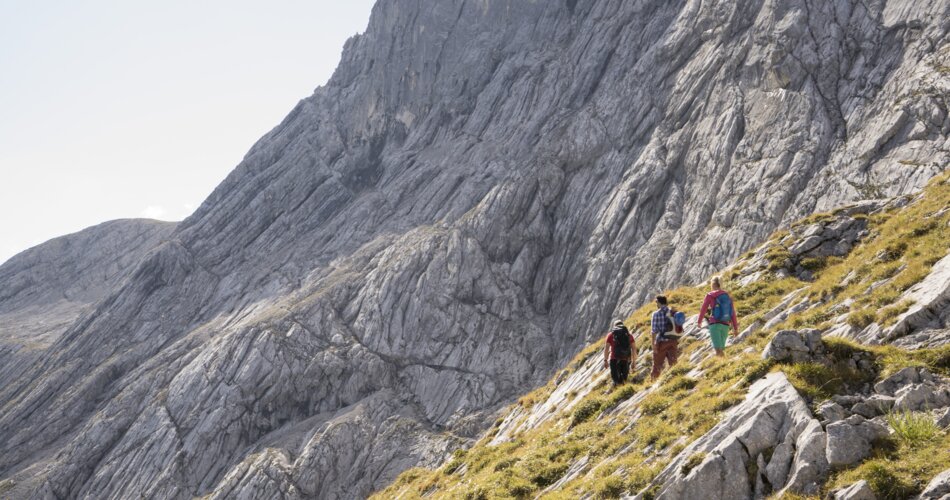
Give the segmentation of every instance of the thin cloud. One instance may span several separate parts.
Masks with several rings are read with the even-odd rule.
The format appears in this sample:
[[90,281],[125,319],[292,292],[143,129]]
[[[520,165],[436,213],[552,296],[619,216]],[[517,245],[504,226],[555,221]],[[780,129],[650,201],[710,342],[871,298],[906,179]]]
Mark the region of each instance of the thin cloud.
[[152,219],[160,219],[164,217],[167,212],[165,208],[161,206],[156,205],[152,205],[145,208],[141,213],[142,217]]

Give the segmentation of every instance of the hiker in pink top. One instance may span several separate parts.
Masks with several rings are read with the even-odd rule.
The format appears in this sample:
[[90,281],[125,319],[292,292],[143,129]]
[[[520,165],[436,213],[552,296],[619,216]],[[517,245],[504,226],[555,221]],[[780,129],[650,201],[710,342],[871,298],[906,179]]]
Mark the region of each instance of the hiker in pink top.
[[730,325],[734,336],[738,334],[738,322],[733,301],[730,295],[721,288],[720,277],[713,277],[710,283],[712,290],[705,296],[698,319],[699,327],[702,328],[702,323],[704,319],[708,322],[710,337],[717,356],[724,356],[724,351],[729,332]]

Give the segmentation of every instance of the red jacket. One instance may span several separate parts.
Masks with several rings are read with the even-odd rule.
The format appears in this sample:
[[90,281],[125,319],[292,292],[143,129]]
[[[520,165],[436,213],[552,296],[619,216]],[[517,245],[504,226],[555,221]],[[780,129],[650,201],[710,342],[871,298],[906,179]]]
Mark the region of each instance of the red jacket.
[[[613,332],[609,332],[606,338],[606,343],[610,348],[610,360],[618,359],[615,354],[614,347],[613,349],[614,343]],[[620,359],[623,360],[630,360],[632,353],[636,352],[634,336],[628,330],[628,333],[631,351],[631,355]]]

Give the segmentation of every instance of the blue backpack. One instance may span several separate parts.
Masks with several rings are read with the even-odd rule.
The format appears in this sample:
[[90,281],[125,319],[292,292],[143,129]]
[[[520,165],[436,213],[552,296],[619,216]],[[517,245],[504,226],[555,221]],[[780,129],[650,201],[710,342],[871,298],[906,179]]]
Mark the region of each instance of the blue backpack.
[[732,319],[733,303],[728,293],[722,293],[716,297],[714,306],[711,315],[714,323],[718,323],[729,324]]
[[[675,327],[681,327],[685,325],[686,321],[686,317],[685,313],[680,311],[673,314],[673,321]],[[682,327],[676,330],[678,331],[682,331]]]

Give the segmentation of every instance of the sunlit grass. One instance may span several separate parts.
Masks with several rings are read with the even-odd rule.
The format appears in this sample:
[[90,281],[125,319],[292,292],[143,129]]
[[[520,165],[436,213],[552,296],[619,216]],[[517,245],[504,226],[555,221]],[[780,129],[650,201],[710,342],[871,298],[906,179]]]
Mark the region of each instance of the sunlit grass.
[[[863,346],[847,340],[825,338],[825,345],[832,355],[832,363],[777,364],[760,358],[760,351],[778,329],[824,327],[842,313],[855,329],[877,322],[887,327],[913,304],[899,301],[901,295],[928,274],[932,266],[947,253],[949,213],[933,215],[950,204],[950,172],[933,179],[922,197],[903,208],[869,216],[869,236],[847,256],[803,261],[802,265],[815,273],[811,282],[769,275],[740,288],[741,264],[724,273],[724,288],[732,292],[743,325],[750,325],[780,303],[791,292],[802,289],[799,297],[811,300],[813,306],[770,328],[757,331],[739,345],[728,348],[728,358],[706,358],[694,367],[684,362],[705,343],[689,339],[682,341],[681,363],[653,386],[648,382],[626,385],[605,394],[602,386],[589,393],[575,406],[502,444],[490,445],[491,433],[466,452],[457,454],[438,470],[409,469],[377,498],[532,498],[562,478],[569,468],[585,457],[589,460],[578,476],[543,498],[565,499],[583,497],[610,498],[643,490],[676,453],[717,424],[723,413],[743,400],[748,387],[772,370],[782,370],[805,397],[817,401],[880,379],[906,366],[926,367],[937,374],[950,375],[950,347],[909,351],[890,346]],[[853,469],[835,472],[825,490],[866,478],[881,498],[904,498],[919,491],[935,473],[950,467],[950,438],[941,432],[934,435],[917,414],[891,416],[898,436],[891,447],[878,449],[870,460]],[[707,289],[705,285],[678,288],[666,294],[674,307],[690,314],[697,312]],[[636,336],[639,349],[649,347],[649,324],[654,305],[646,304],[630,314],[626,322]],[[557,387],[551,382],[519,399],[515,405],[528,409],[547,400]],[[599,340],[580,351],[564,372],[575,373],[603,349]],[[860,373],[849,362],[854,355],[871,361],[874,370]],[[787,251],[778,246],[766,252],[774,267],[787,258]],[[635,400],[621,412],[614,409],[643,391],[651,391],[641,400]],[[818,214],[798,224],[806,224],[829,218],[834,214]],[[848,298],[854,302],[849,310],[832,309]],[[687,464],[698,465],[702,458],[694,455]],[[773,234],[773,243],[789,233]],[[649,363],[649,356],[640,356],[639,364]],[[689,375],[695,367],[702,375]],[[810,498],[787,494],[784,498]],[[739,351],[752,346],[751,354]]]

